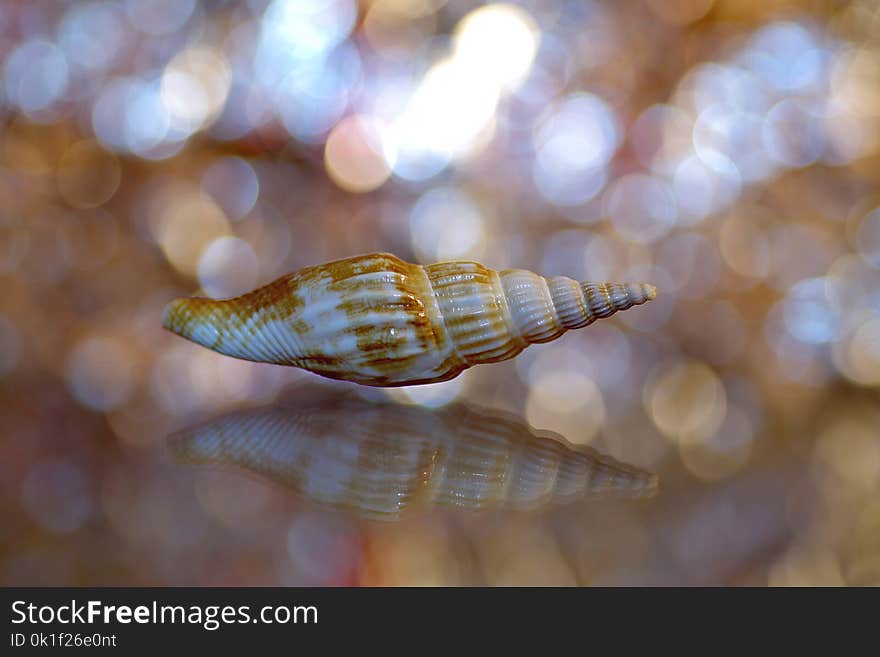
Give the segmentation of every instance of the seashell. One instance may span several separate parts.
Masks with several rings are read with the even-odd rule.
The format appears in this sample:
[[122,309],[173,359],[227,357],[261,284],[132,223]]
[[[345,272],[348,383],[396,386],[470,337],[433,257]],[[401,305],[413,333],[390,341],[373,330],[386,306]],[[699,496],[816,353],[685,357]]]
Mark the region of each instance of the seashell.
[[318,504],[344,509],[372,519],[396,520],[417,510],[438,506],[482,510],[503,507],[524,510],[594,498],[633,498],[653,496],[657,489],[656,475],[619,462],[588,447],[575,447],[551,431],[538,435],[522,421],[456,404],[437,410],[394,404],[373,404],[357,398],[337,398],[296,406],[277,405],[253,411],[234,413],[202,426],[186,430],[169,438],[171,451],[179,462],[234,465],[267,478]]
[[172,301],[165,309],[163,323],[168,330],[223,354],[239,358],[302,368],[326,377],[375,386],[399,386],[451,380],[469,366],[511,359],[530,344],[552,341],[566,332],[655,298],[655,287],[643,284],[580,283],[565,277],[546,278],[525,270],[494,271],[472,261],[454,261],[423,266],[407,263],[392,255],[382,253],[359,256],[297,271],[242,296],[223,300],[185,298]]

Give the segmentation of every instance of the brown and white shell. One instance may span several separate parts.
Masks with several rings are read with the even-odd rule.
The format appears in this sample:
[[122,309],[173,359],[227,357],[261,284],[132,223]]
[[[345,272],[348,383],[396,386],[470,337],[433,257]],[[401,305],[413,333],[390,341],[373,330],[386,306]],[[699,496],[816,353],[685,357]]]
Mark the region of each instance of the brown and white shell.
[[483,510],[495,508],[532,509],[590,499],[651,497],[657,490],[657,476],[619,462],[588,447],[576,447],[549,431],[539,436],[521,420],[456,404],[437,410],[394,404],[374,404],[353,397],[308,403],[297,407],[278,405],[259,410],[234,413],[206,425],[186,430],[170,438],[171,451],[179,462],[234,465],[267,478],[312,501],[374,519],[393,520],[435,506]]
[[390,254],[380,253],[360,256],[303,269],[239,297],[223,300],[185,298],[172,301],[165,310],[163,325],[172,332],[221,353],[242,359],[299,367],[327,377],[376,386],[395,386],[437,382],[452,379],[470,366],[511,359],[530,344],[552,341],[567,332],[654,298],[657,290],[651,285],[578,282],[562,276],[546,278],[525,270],[495,271],[475,262],[455,261],[422,266],[408,263]]

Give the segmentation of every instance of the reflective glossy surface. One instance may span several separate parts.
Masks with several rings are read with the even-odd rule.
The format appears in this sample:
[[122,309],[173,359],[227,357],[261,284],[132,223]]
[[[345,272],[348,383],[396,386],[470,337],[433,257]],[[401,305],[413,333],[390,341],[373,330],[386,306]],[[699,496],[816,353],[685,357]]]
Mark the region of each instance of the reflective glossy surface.
[[539,436],[517,418],[457,404],[434,410],[400,404],[370,402],[350,394],[325,395],[314,402],[303,402],[301,391],[295,400],[251,411],[234,413],[172,436],[169,447],[179,462],[233,465],[263,476],[309,499],[330,506],[349,510],[368,518],[392,521],[437,506],[483,510],[502,508],[528,510],[592,499],[654,496],[657,488],[656,476],[602,455],[588,447],[574,447],[559,436]]
[[[276,404],[232,411],[159,437],[148,450],[91,449],[72,431],[67,449],[26,466],[20,501],[12,498],[3,528],[7,538],[2,567],[4,583],[141,584],[338,584],[357,585],[438,584],[675,584],[760,583],[763,577],[782,577],[772,564],[794,544],[817,500],[798,460],[761,459],[719,485],[696,484],[681,468],[665,468],[658,488],[656,476],[550,433],[532,429],[515,415],[457,404],[433,410],[359,397],[347,388],[301,385],[286,390]],[[106,431],[94,423],[79,427],[97,437]],[[69,450],[79,443],[78,458]]]

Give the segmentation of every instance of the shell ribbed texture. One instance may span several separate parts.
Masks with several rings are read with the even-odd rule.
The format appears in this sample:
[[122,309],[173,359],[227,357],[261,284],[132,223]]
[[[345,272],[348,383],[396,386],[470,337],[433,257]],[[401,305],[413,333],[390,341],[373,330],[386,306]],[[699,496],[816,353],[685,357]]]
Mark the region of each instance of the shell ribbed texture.
[[580,282],[561,276],[546,278],[525,270],[494,271],[476,262],[456,261],[421,266],[407,263],[390,254],[372,254],[303,269],[247,294],[229,300],[177,299],[167,306],[162,324],[169,330],[220,353],[255,361],[297,366],[328,377],[379,386],[409,385],[449,380],[469,366],[511,359],[530,344],[552,341],[571,329],[582,328],[597,320],[653,299],[657,291],[651,285]]
[[479,510],[500,507],[527,509],[594,498],[652,496],[657,490],[656,476],[583,447],[574,447],[562,439],[537,435],[523,422],[457,405],[434,411],[416,407],[387,404],[373,405],[356,398],[296,408],[277,407],[229,415],[209,424],[182,432],[171,439],[171,447],[178,461],[234,465],[258,473],[314,501],[379,519],[393,520],[410,511],[433,506],[461,507]]

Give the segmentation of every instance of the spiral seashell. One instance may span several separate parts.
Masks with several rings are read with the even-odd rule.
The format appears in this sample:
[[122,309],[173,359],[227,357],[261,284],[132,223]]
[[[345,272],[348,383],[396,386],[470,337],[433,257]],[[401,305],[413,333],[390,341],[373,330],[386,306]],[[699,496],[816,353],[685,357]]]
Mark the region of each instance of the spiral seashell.
[[589,447],[575,447],[557,435],[538,436],[522,421],[457,404],[437,410],[394,404],[372,404],[357,398],[334,398],[294,407],[279,405],[253,411],[233,413],[208,424],[180,432],[169,439],[171,451],[179,462],[235,465],[265,477],[319,504],[345,509],[373,519],[392,520],[435,505],[479,510],[503,507],[524,510],[594,498],[653,496],[657,489],[656,476],[602,455]]
[[530,344],[552,341],[566,332],[655,298],[655,287],[643,284],[580,283],[565,277],[546,278],[525,270],[494,271],[472,261],[454,261],[423,266],[407,263],[392,255],[380,253],[360,256],[299,270],[242,296],[224,300],[189,298],[173,300],[165,310],[163,324],[168,330],[218,352],[242,359],[299,367],[327,377],[376,386],[398,386],[451,380],[469,366],[511,359]]

